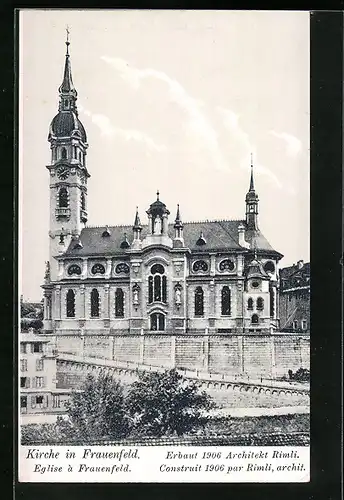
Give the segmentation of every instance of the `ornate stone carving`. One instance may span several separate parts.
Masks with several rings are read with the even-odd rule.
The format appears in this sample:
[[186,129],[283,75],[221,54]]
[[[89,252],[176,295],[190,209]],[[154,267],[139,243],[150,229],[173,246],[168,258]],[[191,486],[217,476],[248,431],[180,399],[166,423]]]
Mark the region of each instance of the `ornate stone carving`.
[[49,282],[50,282],[50,262],[48,261],[46,261],[46,267],[45,272],[44,279],[46,283]]

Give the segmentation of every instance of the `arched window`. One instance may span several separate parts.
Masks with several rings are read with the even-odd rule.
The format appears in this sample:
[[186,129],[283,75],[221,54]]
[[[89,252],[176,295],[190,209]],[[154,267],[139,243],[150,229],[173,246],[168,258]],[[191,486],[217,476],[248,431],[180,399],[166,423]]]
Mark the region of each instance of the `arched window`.
[[253,300],[254,299],[250,298],[248,300],[247,306],[248,310],[253,310]]
[[99,293],[97,289],[93,289],[91,292],[91,317],[99,317],[100,307]]
[[222,289],[221,298],[221,314],[229,316],[231,313],[231,292],[229,287],[225,285]]
[[68,193],[66,188],[65,187],[61,187],[58,194],[58,200],[59,208],[67,208],[68,206]]
[[66,316],[69,318],[74,318],[75,316],[75,294],[73,290],[71,289],[69,289],[67,293],[66,300]]
[[73,156],[76,160],[77,158],[77,148],[74,144],[73,149]]
[[201,287],[197,287],[195,291],[195,316],[203,316],[204,314],[204,295],[203,290]]
[[257,310],[263,310],[264,308],[264,299],[260,297],[258,297],[257,300]]
[[55,160],[57,159],[57,152],[55,146],[52,150],[52,159]]
[[122,289],[121,288],[117,288],[115,294],[115,316],[118,317],[124,317],[124,294]]
[[150,317],[150,329],[153,331],[164,331],[165,329],[165,316],[161,313],[152,313]]
[[167,299],[167,279],[165,275],[165,271],[164,267],[160,264],[154,264],[151,269],[151,274],[148,278],[148,299],[149,303],[156,302],[162,302],[166,303]]
[[82,152],[79,152],[79,162],[82,163]]
[[86,201],[84,192],[82,190],[81,194],[80,199],[81,197],[81,210],[86,210]]
[[253,314],[251,320],[252,324],[258,324],[259,322],[259,318],[257,314]]
[[65,147],[64,146],[61,150],[61,158],[63,159],[67,159],[67,151]]

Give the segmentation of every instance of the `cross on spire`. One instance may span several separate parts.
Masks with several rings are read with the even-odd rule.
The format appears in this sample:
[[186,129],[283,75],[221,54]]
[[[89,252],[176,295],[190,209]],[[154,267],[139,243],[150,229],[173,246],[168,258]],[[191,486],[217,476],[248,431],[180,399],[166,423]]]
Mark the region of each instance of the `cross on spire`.
[[68,24],[66,27],[66,43],[65,41],[67,48],[67,55],[69,55],[69,44],[70,46],[69,37],[70,33]]
[[158,189],[156,195],[157,193],[157,201],[159,201],[159,194],[160,194]]

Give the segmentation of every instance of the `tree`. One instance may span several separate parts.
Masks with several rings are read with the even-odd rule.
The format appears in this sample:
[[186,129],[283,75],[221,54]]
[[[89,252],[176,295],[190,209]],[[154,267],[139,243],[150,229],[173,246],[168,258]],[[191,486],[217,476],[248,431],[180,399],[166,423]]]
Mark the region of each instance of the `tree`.
[[79,440],[83,442],[103,438],[111,439],[123,437],[127,434],[128,428],[124,409],[123,390],[121,384],[109,376],[101,373],[98,377],[88,375],[80,391],[73,392],[70,400],[67,404],[67,409],[68,421],[59,420],[59,424],[62,434],[69,436],[73,435],[75,439]]
[[139,380],[133,383],[130,387],[125,401],[132,433],[156,436],[172,434],[181,435],[204,425],[209,421],[204,412],[214,407],[212,400],[204,391],[200,392],[196,382],[188,381],[174,369],[161,373],[144,373],[139,375]]

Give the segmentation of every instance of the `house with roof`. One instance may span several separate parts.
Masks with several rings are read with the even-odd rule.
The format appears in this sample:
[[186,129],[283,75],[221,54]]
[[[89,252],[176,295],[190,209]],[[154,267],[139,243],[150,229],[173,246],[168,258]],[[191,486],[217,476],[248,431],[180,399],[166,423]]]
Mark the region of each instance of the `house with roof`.
[[144,219],[137,209],[133,211],[133,223],[122,226],[91,227],[87,225],[87,200],[92,168],[87,165],[87,135],[78,115],[77,104],[77,92],[73,84],[68,40],[63,80],[59,90],[59,109],[51,123],[48,138],[51,150],[51,161],[48,166],[50,189],[50,250],[44,282],[44,331],[58,335],[149,335],[153,334],[172,335],[210,334],[231,335],[271,334],[279,329],[278,276],[278,263],[283,256],[270,245],[260,230],[258,216],[259,200],[254,183],[254,170],[252,164],[248,190],[243,205],[244,217],[240,220],[212,220],[189,222],[183,220],[181,207],[177,204],[174,218],[157,191],[156,197],[148,207]]
[[279,296],[280,324],[281,331],[285,332],[306,333],[310,334],[310,263],[305,263],[300,259],[296,264],[280,269],[279,274],[280,281]]

